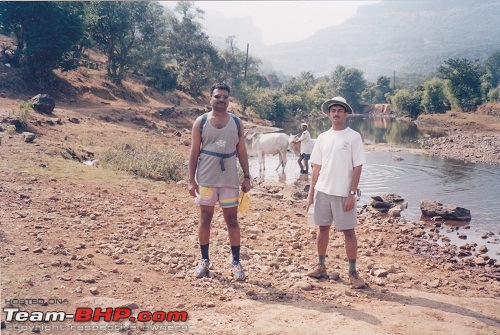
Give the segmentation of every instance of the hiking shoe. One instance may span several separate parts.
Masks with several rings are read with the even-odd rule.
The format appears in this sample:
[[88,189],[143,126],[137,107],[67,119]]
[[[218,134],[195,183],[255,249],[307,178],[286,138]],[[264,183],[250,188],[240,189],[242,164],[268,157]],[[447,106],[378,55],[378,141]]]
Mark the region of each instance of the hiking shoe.
[[245,279],[245,275],[242,267],[240,263],[238,261],[237,263],[233,263],[233,272],[235,280],[239,281],[243,281]]
[[326,266],[324,265],[317,264],[312,270],[307,273],[307,276],[314,278],[319,278],[317,279],[324,277],[328,277],[327,274]]
[[350,273],[349,275],[349,279],[353,288],[356,289],[360,289],[364,287],[365,285],[365,281],[361,278],[359,276],[357,272],[353,273]]
[[206,259],[201,259],[195,269],[195,274],[196,278],[201,278],[207,276],[208,276],[209,270],[209,261]]

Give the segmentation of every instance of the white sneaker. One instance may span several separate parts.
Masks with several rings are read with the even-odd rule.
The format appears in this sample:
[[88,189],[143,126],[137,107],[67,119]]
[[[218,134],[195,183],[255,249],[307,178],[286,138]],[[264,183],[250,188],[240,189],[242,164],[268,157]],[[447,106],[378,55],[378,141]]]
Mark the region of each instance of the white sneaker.
[[245,279],[245,275],[241,265],[238,261],[238,263],[233,263],[233,270],[234,278],[238,281],[242,281]]
[[209,261],[206,259],[201,259],[195,269],[195,274],[196,278],[201,278],[207,276],[209,272]]

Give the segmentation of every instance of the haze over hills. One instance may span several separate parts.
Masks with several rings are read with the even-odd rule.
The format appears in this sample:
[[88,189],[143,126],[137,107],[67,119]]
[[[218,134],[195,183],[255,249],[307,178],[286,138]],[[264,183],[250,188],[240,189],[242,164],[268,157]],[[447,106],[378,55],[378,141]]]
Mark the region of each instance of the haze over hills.
[[[261,31],[254,26],[251,19],[224,20],[218,15],[219,29],[209,28],[212,22],[211,13],[205,13],[205,20],[202,24],[207,26],[207,32],[216,46],[224,48],[223,39],[230,35],[235,35],[240,44],[250,43],[250,53],[263,61],[262,70],[271,69],[282,72],[286,75],[297,75],[304,71],[311,71],[317,76],[330,74],[337,65],[357,68],[363,71],[367,79],[373,81],[380,75],[392,76],[394,70],[398,76],[411,73],[425,74],[435,70],[445,60],[452,58],[485,59],[494,51],[500,50],[500,0],[427,0],[425,1],[383,1],[379,3],[359,7],[356,15],[342,24],[321,30],[303,41],[265,46],[261,39]],[[217,31],[225,33],[225,36],[217,36]]]

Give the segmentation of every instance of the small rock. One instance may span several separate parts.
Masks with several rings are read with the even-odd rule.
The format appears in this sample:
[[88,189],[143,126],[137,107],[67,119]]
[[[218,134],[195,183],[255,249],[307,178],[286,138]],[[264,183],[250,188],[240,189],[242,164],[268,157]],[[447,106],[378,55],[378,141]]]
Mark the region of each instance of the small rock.
[[388,214],[392,217],[400,217],[401,215],[401,209],[399,208],[394,207],[394,208],[389,209]]
[[387,271],[392,274],[397,273],[398,269],[399,269],[399,265],[395,265],[393,263]]
[[94,283],[96,282],[96,278],[90,274],[86,274],[88,275],[85,275],[76,279],[77,281],[81,281],[85,283]]
[[485,259],[481,257],[478,257],[474,259],[474,263],[479,266],[483,266],[486,265],[486,261]]
[[380,278],[381,277],[387,277],[388,273],[388,271],[384,269],[377,269],[379,270],[375,270],[374,273],[375,276]]
[[305,281],[300,281],[296,283],[295,282],[294,287],[301,290],[308,291],[312,290],[312,285]]
[[340,278],[340,274],[337,272],[334,271],[329,274],[329,278],[335,281],[339,279]]
[[482,253],[484,253],[488,252],[488,248],[484,245],[482,245],[479,247],[479,251]]
[[373,281],[376,285],[381,286],[385,286],[385,282],[383,278],[377,277],[373,279]]
[[414,236],[417,237],[423,237],[421,236],[425,235],[425,231],[422,229],[415,229],[413,233]]
[[447,271],[454,271],[454,266],[452,264],[448,263],[447,262],[444,266],[444,269]]
[[23,132],[22,134],[24,142],[25,142],[29,143],[34,141],[35,137],[35,134],[30,132]]
[[428,286],[432,288],[436,288],[440,286],[440,280],[438,279],[436,280],[434,280],[428,283]]

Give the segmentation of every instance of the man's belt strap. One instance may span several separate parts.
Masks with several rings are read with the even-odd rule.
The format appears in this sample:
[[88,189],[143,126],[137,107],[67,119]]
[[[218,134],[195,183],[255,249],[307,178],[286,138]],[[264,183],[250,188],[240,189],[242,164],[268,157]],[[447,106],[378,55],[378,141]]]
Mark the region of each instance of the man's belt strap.
[[220,158],[220,162],[221,170],[224,171],[225,171],[224,163],[224,159],[227,158],[229,158],[236,155],[237,154],[237,150],[229,154],[223,154],[210,151],[203,149],[199,152],[201,153],[209,155],[218,157]]

